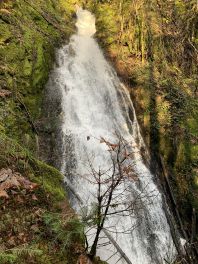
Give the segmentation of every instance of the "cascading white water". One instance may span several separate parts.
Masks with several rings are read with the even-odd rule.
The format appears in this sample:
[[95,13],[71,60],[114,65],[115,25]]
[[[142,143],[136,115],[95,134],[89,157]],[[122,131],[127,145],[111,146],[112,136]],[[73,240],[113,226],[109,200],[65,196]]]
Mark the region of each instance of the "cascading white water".
[[[95,21],[94,17],[91,13],[80,8],[77,12],[77,23],[78,33],[72,36],[69,44],[60,49],[58,53],[58,66],[54,69],[55,74],[50,77],[56,79],[54,89],[60,89],[62,96],[62,166],[61,170],[65,174],[66,180],[72,187],[83,202],[85,204],[89,206],[95,199],[93,194],[95,189],[81,176],[87,174],[87,156],[94,156],[93,165],[96,169],[100,167],[105,168],[109,168],[109,162],[107,148],[104,144],[100,144],[98,138],[103,137],[114,143],[115,132],[119,133],[127,140],[132,143],[133,149],[138,150],[145,147],[140,133],[134,109],[128,93],[124,86],[117,77],[115,72],[105,59],[95,39],[92,37],[95,32]],[[170,260],[175,254],[175,250],[166,217],[163,208],[162,198],[154,181],[153,176],[145,165],[139,151],[136,151],[133,162],[133,166],[138,176],[138,182],[131,183],[131,198],[145,190],[148,195],[146,199],[142,199],[143,208],[134,212],[134,214],[126,217],[118,216],[109,220],[120,232],[116,235],[112,234],[114,238],[133,264],[148,264],[163,263],[165,259]],[[111,244],[98,250],[98,253],[103,260],[107,259],[115,250]],[[75,209],[79,209],[78,201],[73,196],[72,203]],[[107,262],[114,264],[121,256],[116,255]],[[124,234],[122,230],[128,230],[130,226],[137,226],[130,233]],[[118,263],[125,263],[125,259],[120,259]],[[154,198],[149,196],[150,193],[156,193]],[[133,112],[133,122],[129,117]]]

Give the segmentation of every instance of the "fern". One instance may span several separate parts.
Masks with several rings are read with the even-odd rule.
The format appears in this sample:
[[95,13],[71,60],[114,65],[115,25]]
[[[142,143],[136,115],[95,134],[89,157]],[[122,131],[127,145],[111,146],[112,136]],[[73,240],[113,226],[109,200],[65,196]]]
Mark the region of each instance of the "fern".
[[35,248],[27,247],[21,247],[19,248],[15,248],[11,249],[11,252],[18,257],[22,256],[26,256],[33,257],[42,255],[43,251],[39,249]]
[[43,251],[39,249],[25,246],[21,247],[16,247],[11,249],[1,250],[0,253],[0,263],[4,264],[12,263],[16,263],[16,261],[19,261],[21,257],[28,257],[33,258],[39,256],[41,256],[43,253]]
[[4,264],[13,263],[16,261],[17,257],[17,256],[11,253],[7,253],[3,252],[0,251],[0,263]]
[[56,213],[48,213],[44,215],[44,221],[50,232],[52,237],[52,240],[55,244],[57,241],[61,242],[62,247],[61,245],[62,250],[66,250],[70,248],[74,243],[78,241],[79,242],[84,243],[85,236],[84,231],[84,225],[76,218],[71,218],[67,217],[65,220],[60,214]]

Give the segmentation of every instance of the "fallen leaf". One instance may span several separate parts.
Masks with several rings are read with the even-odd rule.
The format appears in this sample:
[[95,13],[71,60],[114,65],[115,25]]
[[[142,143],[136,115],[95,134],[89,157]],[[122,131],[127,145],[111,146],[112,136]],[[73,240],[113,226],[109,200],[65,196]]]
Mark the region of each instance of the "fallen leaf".
[[16,245],[14,237],[12,235],[12,238],[11,236],[7,242],[10,246],[15,246]]
[[88,257],[82,254],[81,254],[78,259],[78,262],[76,263],[81,264],[92,264],[92,263]]
[[1,8],[0,11],[1,13],[8,14],[8,15],[12,13],[8,10],[3,8]]
[[21,240],[23,238],[24,234],[23,232],[18,234],[18,238]]
[[0,97],[6,98],[4,97],[11,95],[11,92],[7,90],[3,89],[1,89],[0,92]]
[[38,188],[39,186],[39,184],[35,183],[31,183],[30,187],[32,190]]
[[25,189],[29,189],[31,184],[31,181],[30,181],[19,174],[15,174],[17,179],[20,183],[21,184],[21,186],[22,184]]
[[6,198],[10,198],[9,197],[6,191],[4,190],[0,190],[0,197]]
[[11,169],[1,169],[0,172],[0,179],[1,177],[0,186],[0,191],[2,190],[6,190],[11,188],[14,187],[19,187],[20,185],[20,184],[17,179],[15,175],[13,173]]
[[38,215],[36,216],[41,217],[43,213],[43,211],[40,207],[39,209],[35,211],[35,215]]
[[[28,179],[22,176],[20,173],[14,172],[10,169],[4,169],[4,168],[0,170],[0,197],[4,197],[9,198],[9,197],[7,194],[7,190],[11,188],[11,192],[13,195],[17,194],[13,189],[20,188],[18,187],[23,187],[23,190],[20,192],[24,194],[24,195],[26,194],[26,190],[33,190],[39,186],[37,183],[34,183],[32,182]],[[18,202],[24,202],[21,200],[19,201],[18,197]],[[35,195],[34,199],[37,199]]]
[[12,170],[10,169],[1,169],[0,172],[0,183],[4,182],[12,173]]
[[19,203],[24,203],[24,201],[18,194],[17,197],[16,196],[15,201],[17,201]]
[[11,190],[11,193],[14,195],[19,193],[13,190]]
[[24,188],[30,190],[28,189],[32,189],[32,190],[38,187],[39,185],[36,183],[31,182],[30,180],[24,177],[19,174],[16,175],[18,181],[19,181]]
[[32,225],[30,229],[34,231],[35,232],[39,232],[39,228],[38,225],[34,224],[35,225]]
[[32,196],[32,200],[37,201],[38,201],[38,199],[34,193]]

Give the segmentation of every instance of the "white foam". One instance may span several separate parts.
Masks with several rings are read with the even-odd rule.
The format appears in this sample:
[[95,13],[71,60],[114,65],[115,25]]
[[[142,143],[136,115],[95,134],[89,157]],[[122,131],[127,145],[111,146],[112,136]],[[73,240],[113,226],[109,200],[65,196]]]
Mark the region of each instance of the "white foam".
[[[62,170],[66,177],[81,199],[89,206],[95,201],[94,194],[96,187],[92,185],[80,176],[88,174],[87,163],[87,155],[94,155],[93,164],[96,170],[99,166],[110,168],[108,153],[105,144],[100,144],[98,138],[103,137],[114,142],[114,131],[118,132],[126,139],[132,142],[134,150],[139,150],[140,147],[144,147],[144,143],[140,133],[134,109],[128,93],[117,77],[114,71],[107,62],[104,57],[96,42],[92,37],[95,32],[95,17],[89,12],[78,8],[77,15],[78,19],[76,24],[78,29],[78,34],[72,36],[70,44],[60,49],[58,54],[60,66],[55,69],[57,84],[53,89],[59,89],[62,94],[62,119],[63,147]],[[142,198],[143,210],[139,210],[132,216],[122,217],[120,216],[112,217],[105,225],[115,225],[119,231],[127,230],[132,225],[139,225],[131,233],[126,235],[121,233],[114,237],[122,249],[134,264],[154,264],[161,263],[166,259],[171,259],[175,254],[175,250],[166,217],[162,207],[162,198],[153,180],[153,176],[144,164],[139,151],[134,157],[133,164],[139,179],[138,183],[130,183],[131,193],[129,198],[132,199],[144,190],[148,195],[152,192],[157,196],[154,198]],[[110,256],[111,252],[115,250],[112,245],[98,250],[98,254],[105,260]],[[134,116],[133,122],[129,120],[129,107]],[[116,256],[107,262],[115,264],[119,256]],[[78,211],[79,207],[77,201],[73,201],[74,206]],[[118,263],[126,263],[122,258]],[[91,140],[86,140],[88,135]],[[121,108],[120,99],[123,103]],[[118,90],[120,95],[118,99]]]
[[91,13],[86,10],[84,10],[80,7],[79,7],[76,12],[78,20],[77,21],[76,25],[78,29],[78,33],[79,35],[88,36],[93,36],[96,31],[95,24],[95,18]]

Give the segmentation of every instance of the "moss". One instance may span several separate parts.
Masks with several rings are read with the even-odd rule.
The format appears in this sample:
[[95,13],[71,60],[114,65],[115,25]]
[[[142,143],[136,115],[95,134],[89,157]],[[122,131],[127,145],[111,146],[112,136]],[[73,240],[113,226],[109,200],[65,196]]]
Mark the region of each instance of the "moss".
[[10,27],[2,23],[0,25],[0,44],[6,43],[10,43],[9,42],[12,36],[12,34],[10,30]]
[[33,167],[34,167],[34,171],[36,174],[36,176],[35,181],[43,185],[43,188],[48,192],[52,194],[54,199],[57,201],[62,200],[65,198],[65,191],[63,187],[63,175],[56,169],[38,160],[34,160]]
[[194,182],[195,188],[198,188],[198,172],[196,168],[193,170],[194,178]]
[[185,160],[185,147],[184,143],[180,143],[178,147],[176,160],[175,165],[176,169],[177,168],[183,167]]
[[0,98],[0,103],[2,107],[0,113],[0,120],[2,124],[3,130],[9,136],[14,138],[23,144],[25,140],[24,134],[29,135],[28,145],[25,145],[35,152],[35,138],[32,123],[41,116],[41,109],[44,86],[48,78],[48,75],[53,63],[54,57],[54,50],[58,43],[60,44],[64,38],[69,36],[73,32],[74,26],[74,20],[71,18],[74,11],[73,1],[67,1],[67,5],[73,6],[73,10],[65,10],[63,3],[58,1],[55,5],[53,0],[44,1],[42,0],[33,1],[19,0],[17,1],[6,1],[1,4],[0,16],[1,20],[0,51],[1,62],[0,73],[0,85],[4,88],[12,91],[12,97],[4,99]]
[[[68,1],[60,0],[60,5],[66,10],[66,14],[71,16],[71,15],[75,13],[75,9],[76,9],[75,5],[77,4],[76,1],[77,0],[72,0]],[[83,1],[78,1],[80,5]]]
[[[0,263],[40,263],[70,263],[77,263],[79,246],[83,250],[80,240],[71,242],[71,251],[65,250],[64,242],[51,235],[53,231],[44,221],[44,214],[55,214],[57,221],[62,221],[63,215],[75,217],[67,201],[63,185],[63,176],[59,171],[36,158],[37,150],[37,137],[34,124],[41,116],[41,109],[43,92],[54,58],[54,51],[57,45],[62,43],[74,30],[74,21],[72,17],[74,10],[73,1],[67,1],[67,5],[71,5],[71,10],[64,10],[61,1],[47,0],[19,0],[13,1],[9,0],[1,2],[0,19],[0,55],[1,59],[0,74],[0,87],[11,91],[11,95],[4,98],[0,97],[0,168],[10,168],[15,172],[21,173],[25,178],[38,186],[35,190],[28,190],[21,187],[8,191],[9,199],[0,198],[0,208],[1,212],[0,233],[4,235],[1,240],[0,257]],[[70,228],[62,225],[61,232],[77,234],[77,226],[71,224]],[[78,240],[78,234],[75,239]]]
[[[0,200],[0,204],[5,207],[4,211],[0,208],[1,215],[0,226],[0,231],[3,236],[1,240],[0,259],[2,263],[13,263],[17,264],[28,263],[51,263],[76,263],[80,250],[83,250],[84,227],[82,225],[71,210],[69,206],[66,208],[67,201],[64,200],[64,212],[60,203],[58,205],[54,203],[53,193],[45,193],[42,185],[41,185],[34,189],[16,188],[8,192],[9,196],[9,199],[4,201]],[[71,241],[67,241],[69,237]]]
[[46,82],[48,76],[47,71],[48,73],[47,68],[45,64],[45,61],[43,48],[43,44],[41,41],[36,47],[35,53],[34,70],[32,77],[32,85],[36,90],[40,89],[40,85],[41,87],[44,85],[42,84]]
[[191,146],[191,158],[194,160],[198,161],[198,145],[193,145],[195,146]]
[[[2,73],[0,82],[3,86],[12,90],[14,96],[19,95],[32,117],[32,120],[39,117],[41,108],[43,89],[48,77],[49,72],[53,63],[55,46],[62,41],[64,36],[71,34],[74,26],[73,20],[71,18],[72,11],[66,12],[61,3],[54,5],[53,1],[29,1],[22,0],[14,2],[8,1],[3,3],[0,12],[0,16],[2,17],[0,42],[2,46],[0,50]],[[23,133],[32,135],[31,127],[28,123],[27,113],[22,108],[18,111],[19,105],[15,97],[12,105],[4,103],[5,107],[2,115],[10,116],[10,112],[17,113],[4,120],[6,130],[6,134],[9,129],[9,135],[19,139]],[[21,129],[19,129],[18,120],[24,120],[21,125]],[[68,26],[65,21],[70,19]]]
[[31,76],[32,70],[32,62],[27,58],[24,60],[23,71],[24,76]]
[[[19,187],[8,191],[9,199],[4,199],[0,198],[0,209],[1,213],[0,228],[0,233],[4,235],[1,244],[7,251],[0,249],[0,260],[5,261],[1,263],[9,263],[11,258],[14,264],[23,263],[47,263],[76,263],[79,253],[84,250],[83,246],[84,236],[84,228],[74,214],[68,203],[63,186],[63,176],[59,171],[43,162],[38,160],[26,149],[20,145],[14,140],[9,138],[4,134],[0,134],[0,168],[12,168],[13,171],[21,173],[27,182],[31,181],[33,184],[38,183],[37,187],[32,189]],[[51,219],[47,224],[47,220]],[[23,245],[25,240],[25,248]],[[10,254],[8,257],[6,253]],[[41,252],[41,254],[36,253]]]
[[65,199],[65,192],[63,186],[63,175],[56,169],[45,163],[34,158],[31,153],[16,142],[16,141],[9,138],[3,134],[0,134],[0,145],[1,149],[0,154],[0,167],[5,167],[9,166],[10,167],[14,166],[16,170],[22,173],[26,173],[29,178],[39,183],[46,192],[51,194],[53,198],[56,202]]
[[187,124],[189,128],[190,133],[191,133],[196,136],[198,136],[198,119],[196,118],[191,118],[193,117],[189,118],[187,121]]

